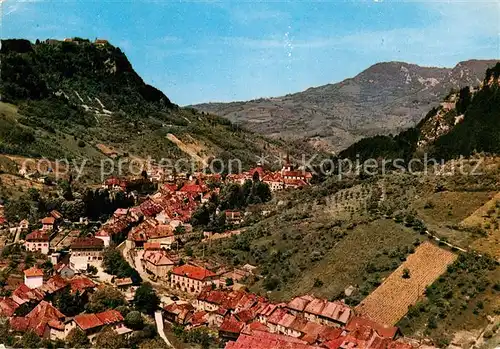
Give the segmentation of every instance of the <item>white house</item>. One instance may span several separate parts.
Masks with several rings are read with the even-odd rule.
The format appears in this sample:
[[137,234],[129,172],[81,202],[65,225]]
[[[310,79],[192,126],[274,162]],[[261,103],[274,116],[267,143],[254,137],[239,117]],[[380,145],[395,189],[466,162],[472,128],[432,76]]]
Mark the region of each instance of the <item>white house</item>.
[[37,251],[43,254],[48,254],[50,246],[49,243],[49,236],[44,231],[36,230],[26,236],[25,241],[25,247],[27,251],[35,252]]
[[31,268],[24,270],[24,281],[25,285],[29,287],[30,289],[34,289],[42,286],[43,284],[43,270],[39,269],[35,267],[31,267]]
[[171,274],[170,283],[171,281],[171,287],[186,292],[195,294],[196,293],[200,293],[203,288],[210,285],[215,282],[216,274],[204,268],[196,266],[190,265],[183,265],[172,269]]
[[95,237],[102,240],[104,244],[104,247],[109,247],[111,241],[111,237],[109,233],[107,231],[103,230],[99,230],[95,235]]
[[101,267],[103,257],[104,243],[102,239],[91,237],[89,238],[79,238],[75,239],[71,245],[70,250],[71,253],[70,258],[70,267],[75,270],[80,270],[82,271],[87,270],[88,266],[91,265],[95,267]]

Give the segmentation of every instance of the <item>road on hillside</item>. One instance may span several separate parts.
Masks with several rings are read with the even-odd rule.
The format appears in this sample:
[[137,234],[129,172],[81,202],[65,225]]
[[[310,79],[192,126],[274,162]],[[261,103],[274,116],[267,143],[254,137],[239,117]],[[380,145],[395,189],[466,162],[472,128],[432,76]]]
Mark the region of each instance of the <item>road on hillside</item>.
[[164,332],[164,328],[163,317],[161,311],[156,311],[155,314],[155,319],[157,330],[157,331],[160,336],[168,346],[174,348],[174,347],[171,343],[166,336]]

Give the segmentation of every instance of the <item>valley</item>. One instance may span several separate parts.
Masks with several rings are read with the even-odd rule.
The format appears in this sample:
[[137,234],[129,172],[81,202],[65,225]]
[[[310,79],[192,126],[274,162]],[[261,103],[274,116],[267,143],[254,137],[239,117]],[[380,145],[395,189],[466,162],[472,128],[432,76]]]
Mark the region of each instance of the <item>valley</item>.
[[[390,349],[475,347],[493,345],[498,337],[500,321],[499,216],[500,65],[490,61],[466,61],[452,69],[423,67],[397,62],[376,64],[352,79],[281,98],[213,106],[180,108],[158,89],[144,83],[121,50],[105,40],[68,39],[31,42],[24,40],[3,40],[0,115],[0,226],[2,246],[0,281],[0,329],[7,345],[15,347],[77,347],[192,348],[326,349],[365,348]],[[327,165],[340,160],[371,162],[374,173],[360,167],[345,172]],[[323,150],[310,167],[300,166],[302,154],[315,155],[319,144]],[[127,163],[127,170],[119,173],[102,168],[104,163],[114,168]],[[394,167],[395,159],[419,164],[405,168]],[[242,165],[236,173],[226,169],[235,159]],[[308,126],[305,137],[298,137],[296,130]],[[82,174],[73,164],[87,162]],[[366,110],[373,110],[373,118],[366,118]],[[331,150],[342,150],[332,157]]]

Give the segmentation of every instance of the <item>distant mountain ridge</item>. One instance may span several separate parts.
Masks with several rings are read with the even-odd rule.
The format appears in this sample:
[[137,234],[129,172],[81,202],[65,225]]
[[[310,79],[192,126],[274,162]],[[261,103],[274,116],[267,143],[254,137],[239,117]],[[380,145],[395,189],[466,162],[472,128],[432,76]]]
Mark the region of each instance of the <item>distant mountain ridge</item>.
[[272,140],[242,129],[224,118],[199,112],[191,108],[180,108],[158,89],[145,83],[135,71],[124,53],[118,48],[103,40],[93,42],[79,37],[62,41],[50,39],[33,43],[22,39],[11,39],[1,40],[0,60],[1,64],[0,95],[0,153],[38,158],[45,157],[52,159],[87,159],[97,165],[102,159],[118,157],[126,159],[168,159],[173,162],[180,159],[193,159],[198,168],[206,167],[212,159],[239,159],[245,167],[253,166],[262,153],[280,157],[287,153],[304,153],[311,147],[307,144],[293,144]]
[[486,69],[485,76],[482,82],[472,87],[467,86],[457,91],[450,92],[437,107],[433,107],[421,121],[414,127],[409,128],[394,136],[386,135],[380,135],[365,138],[353,144],[338,155],[342,158],[358,159],[365,160],[370,158],[401,159],[408,161],[413,158],[421,158],[424,154],[433,159],[444,160],[456,159],[462,156],[468,157],[478,153],[500,154],[500,62],[493,67]]
[[425,67],[402,62],[388,62],[375,64],[354,77],[338,83],[310,88],[302,92],[274,98],[264,98],[243,102],[197,104],[192,107],[199,110],[220,115],[253,131],[274,137],[295,138],[306,138],[316,147],[337,151],[344,149],[361,138],[378,134],[396,133],[406,128],[416,125],[432,107],[437,105],[450,91],[479,84],[484,76],[484,72],[495,64],[497,60],[468,60],[457,64],[454,68]]

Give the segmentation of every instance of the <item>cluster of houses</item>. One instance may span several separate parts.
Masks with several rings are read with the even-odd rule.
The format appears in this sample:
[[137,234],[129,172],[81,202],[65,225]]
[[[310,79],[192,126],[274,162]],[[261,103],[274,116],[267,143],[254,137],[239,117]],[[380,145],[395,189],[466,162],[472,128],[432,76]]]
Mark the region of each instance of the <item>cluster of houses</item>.
[[[240,173],[229,174],[224,178],[219,174],[213,174],[195,173],[190,176],[190,180],[196,179],[201,180],[206,180],[216,182],[224,181],[228,183],[234,183],[243,184],[245,181],[257,179],[269,185],[271,191],[277,191],[292,188],[299,188],[309,185],[312,175],[311,173],[305,170],[294,168],[288,157],[280,171],[269,171],[259,164],[251,170]],[[178,178],[187,176],[184,174],[175,175],[158,166],[151,165],[147,171],[147,175],[150,180],[161,183],[176,183]],[[121,182],[122,187],[125,184]]]
[[[89,266],[99,267],[102,263],[104,247],[109,245],[109,240],[107,245],[105,244],[106,238],[94,237],[84,237],[71,240],[69,258],[63,267],[71,269],[73,273],[87,270]],[[62,219],[62,215],[57,211],[52,211],[50,216],[46,217],[41,220],[42,228],[34,230],[26,235],[24,242],[25,251],[35,252],[48,255],[55,249],[51,246],[51,239],[57,231],[57,225]],[[29,223],[26,219],[20,222],[18,229],[25,231],[29,231]],[[50,255],[54,265],[60,264],[59,261],[60,254],[55,252]]]
[[247,180],[258,179],[264,183],[268,184],[271,191],[278,191],[290,188],[295,189],[309,185],[312,175],[309,171],[301,170],[297,169],[287,160],[281,170],[273,172],[267,171],[261,166],[259,165],[247,172],[244,172],[240,174],[229,174],[226,178],[227,181],[243,184]]
[[[24,242],[24,246],[27,251],[37,252],[48,255],[51,249],[50,243],[51,237],[57,230],[58,224],[62,222],[63,218],[62,214],[56,210],[52,210],[48,216],[39,221],[42,225],[41,229],[37,229],[26,235]],[[13,231],[28,232],[30,227],[30,223],[26,218],[19,223],[18,228],[13,228]]]
[[[211,195],[218,194],[218,189],[211,190],[201,181],[188,181],[180,185],[164,184],[157,193],[148,197],[135,207],[117,209],[109,219],[92,235],[84,237],[67,237],[70,253],[63,268],[77,272],[82,272],[88,270],[89,266],[100,268],[102,264],[104,249],[114,241],[120,241],[126,237],[126,247],[130,250],[141,254],[140,259],[145,270],[156,278],[163,279],[169,283],[169,273],[179,262],[179,258],[171,251],[178,246],[178,240],[185,240],[193,236],[193,229],[189,222],[193,213],[199,205],[209,199]],[[51,239],[63,217],[58,211],[52,211],[49,216],[41,219],[42,227],[26,235],[24,242],[25,250],[33,252],[37,252],[48,255],[55,250],[57,246],[51,246]],[[241,212],[227,211],[226,215],[229,223],[235,225],[241,223],[242,217]],[[122,190],[126,185],[123,181],[111,178],[105,182],[105,186],[115,189]],[[19,224],[19,229],[27,232],[29,228],[29,223],[26,219]],[[237,235],[240,231],[232,231],[221,237]],[[206,238],[216,238],[211,235]],[[57,259],[58,254],[54,253]]]
[[[159,242],[151,243],[146,242],[140,256],[140,261],[144,270],[155,280],[162,281],[172,289],[191,296],[198,295],[205,287],[226,288],[224,287],[239,288],[244,288],[243,284],[238,282],[243,279],[252,275],[252,266],[247,266],[251,269],[236,268],[228,270],[226,267],[216,264],[207,266],[207,263],[193,259],[190,260],[188,264],[181,264],[178,255],[171,251],[162,249]],[[231,284],[226,286],[227,280],[231,280]]]
[[[111,327],[119,335],[123,335],[132,331],[125,327],[123,317],[117,310],[109,310],[94,314],[87,313],[69,317],[65,315],[51,303],[54,297],[63,292],[69,291],[72,295],[77,293],[82,297],[87,296],[92,293],[100,286],[85,276],[61,273],[62,266],[55,264],[53,276],[46,278],[42,269],[34,267],[24,270],[24,282],[12,291],[11,296],[0,299],[0,315],[9,319],[10,325],[14,332],[21,333],[31,330],[42,338],[53,340],[64,340],[72,329],[79,328],[92,340],[104,327]],[[17,315],[17,310],[24,305],[29,305],[33,308],[24,316]]]
[[291,302],[275,304],[262,297],[240,290],[223,290],[205,286],[192,303],[181,301],[167,305],[163,308],[164,317],[168,320],[185,326],[189,329],[205,326],[218,330],[219,337],[228,341],[225,349],[262,348],[276,349],[287,348],[317,348],[340,349],[354,348],[393,349],[408,349],[413,347],[408,343],[404,343],[399,338],[401,334],[397,327],[383,326],[372,321],[355,315],[349,306],[341,301],[333,302],[307,295],[294,298]]

